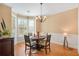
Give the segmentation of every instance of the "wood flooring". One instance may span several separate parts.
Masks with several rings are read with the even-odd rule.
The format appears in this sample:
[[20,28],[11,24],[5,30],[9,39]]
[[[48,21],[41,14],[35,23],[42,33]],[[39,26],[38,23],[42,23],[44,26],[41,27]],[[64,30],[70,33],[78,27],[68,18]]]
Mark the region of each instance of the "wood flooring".
[[[77,49],[74,49],[74,48],[65,48],[62,45],[58,45],[59,44],[51,43],[51,52],[48,51],[48,53],[46,55],[44,50],[41,50],[41,51],[36,51],[35,49],[32,53],[33,53],[32,56],[78,56]],[[28,53],[29,51],[26,52],[25,54],[25,45],[24,45],[24,42],[21,43],[18,43],[17,45],[15,45],[15,56],[28,56],[29,53]],[[36,52],[35,51],[36,51]],[[35,53],[34,52],[35,52]]]

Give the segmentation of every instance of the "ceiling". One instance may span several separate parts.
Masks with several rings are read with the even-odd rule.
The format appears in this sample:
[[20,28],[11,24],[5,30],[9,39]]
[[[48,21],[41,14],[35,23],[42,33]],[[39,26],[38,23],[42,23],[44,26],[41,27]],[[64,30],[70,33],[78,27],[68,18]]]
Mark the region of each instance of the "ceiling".
[[[19,14],[33,16],[37,16],[41,14],[41,10],[40,7],[41,9],[40,3],[6,3],[6,5],[10,6],[14,12],[15,12]],[[70,9],[77,8],[78,4],[76,3],[44,3],[42,6],[42,14],[45,15],[49,15],[59,13]],[[29,13],[27,12],[29,9],[30,12]]]

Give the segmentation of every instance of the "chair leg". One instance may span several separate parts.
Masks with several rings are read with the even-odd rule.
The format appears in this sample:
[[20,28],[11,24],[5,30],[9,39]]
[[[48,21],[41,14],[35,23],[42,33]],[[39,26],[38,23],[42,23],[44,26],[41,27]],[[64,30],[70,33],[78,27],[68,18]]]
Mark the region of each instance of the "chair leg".
[[50,45],[49,46],[49,52],[51,52]]
[[30,49],[29,56],[31,56],[31,47]]
[[47,55],[47,48],[45,46],[45,52]]
[[26,52],[27,47],[25,45],[25,54]]

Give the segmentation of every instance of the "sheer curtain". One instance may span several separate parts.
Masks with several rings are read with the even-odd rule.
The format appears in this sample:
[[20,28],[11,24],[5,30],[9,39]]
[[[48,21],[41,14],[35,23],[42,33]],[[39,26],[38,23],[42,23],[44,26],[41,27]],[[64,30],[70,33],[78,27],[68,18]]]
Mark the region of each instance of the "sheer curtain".
[[35,23],[33,19],[30,19],[29,22],[29,31],[27,31],[33,33],[35,30],[35,24],[33,23]]
[[[15,17],[16,19],[14,19],[14,16],[12,16],[13,19],[12,19],[12,32],[13,34],[11,34],[18,38],[16,38],[17,39],[17,42],[21,42],[24,41],[24,35],[25,35],[30,32],[30,33],[34,33],[35,32],[35,21],[33,17],[28,19],[27,17],[19,17],[19,16],[15,15],[16,17]],[[14,34],[14,33],[16,33]],[[17,34],[15,35],[15,34]]]
[[27,19],[19,17],[18,19],[18,23],[17,28],[18,34],[19,36],[27,34],[28,28]]

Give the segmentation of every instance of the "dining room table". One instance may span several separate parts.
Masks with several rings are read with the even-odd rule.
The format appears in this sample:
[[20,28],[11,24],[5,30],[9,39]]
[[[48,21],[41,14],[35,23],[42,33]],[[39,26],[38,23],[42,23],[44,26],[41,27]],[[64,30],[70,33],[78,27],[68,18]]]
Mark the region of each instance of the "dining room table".
[[38,36],[40,37],[36,36],[32,36],[29,38],[33,41],[36,41],[36,48],[39,52],[41,50],[41,46],[40,41],[45,39],[47,37],[45,36]]

